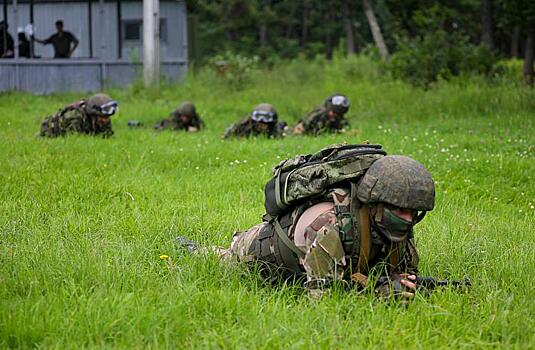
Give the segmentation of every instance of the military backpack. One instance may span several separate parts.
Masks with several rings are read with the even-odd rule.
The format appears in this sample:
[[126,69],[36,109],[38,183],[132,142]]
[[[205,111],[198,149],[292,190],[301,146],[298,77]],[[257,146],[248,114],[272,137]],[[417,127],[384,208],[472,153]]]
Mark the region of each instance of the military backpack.
[[272,217],[285,213],[292,207],[315,197],[323,195],[331,188],[338,187],[344,183],[357,182],[374,162],[387,154],[380,145],[361,144],[351,145],[340,144],[327,147],[314,154],[302,155],[282,161],[273,169],[274,177],[265,185],[265,205],[266,213]]

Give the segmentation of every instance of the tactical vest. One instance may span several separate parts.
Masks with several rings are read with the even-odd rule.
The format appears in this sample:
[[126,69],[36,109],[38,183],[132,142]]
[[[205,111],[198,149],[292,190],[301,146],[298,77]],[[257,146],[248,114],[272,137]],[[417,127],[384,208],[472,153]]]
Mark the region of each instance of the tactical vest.
[[[365,205],[361,206],[356,196],[356,189],[357,185],[352,183],[350,189],[333,189],[325,196],[306,203],[298,207],[293,211],[277,217],[272,217],[266,214],[263,219],[270,223],[261,230],[255,243],[255,254],[259,260],[267,264],[271,270],[275,269],[286,279],[292,276],[298,277],[305,275],[305,271],[299,262],[305,255],[294,243],[289,236],[304,211],[311,206],[323,201],[332,201],[334,205],[334,212],[337,218],[337,222],[340,238],[346,258],[350,265],[352,275],[367,272],[372,243],[369,207]],[[400,260],[400,244],[393,244],[388,253],[391,271],[398,267]],[[350,194],[349,205],[341,203],[336,195],[340,191]]]

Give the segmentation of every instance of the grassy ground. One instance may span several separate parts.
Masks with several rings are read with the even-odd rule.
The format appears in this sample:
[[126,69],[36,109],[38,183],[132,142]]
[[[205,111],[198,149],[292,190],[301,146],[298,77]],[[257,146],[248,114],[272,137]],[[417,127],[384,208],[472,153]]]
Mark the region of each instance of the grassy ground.
[[[240,92],[229,88],[209,72],[202,72],[182,85],[148,92],[137,87],[109,92],[120,101],[121,112],[114,118],[115,137],[107,140],[78,136],[49,140],[35,138],[42,117],[78,97],[74,94],[40,97],[23,94],[0,94],[0,347],[86,348],[365,348],[450,348],[529,348],[535,345],[535,273],[535,91],[504,81],[492,85],[476,79],[440,84],[425,92],[381,77],[362,60],[295,64],[269,71],[252,73],[250,82]],[[228,245],[233,230],[242,230],[258,222],[263,212],[263,186],[270,176],[270,168],[282,158],[314,151],[328,144],[343,141],[358,143],[364,140],[383,144],[389,153],[410,155],[425,164],[437,182],[437,206],[416,229],[423,274],[444,278],[471,277],[474,287],[463,294],[447,288],[428,297],[420,295],[407,308],[374,301],[371,297],[336,290],[316,303],[298,288],[265,286],[241,268],[224,266],[214,259],[179,255],[172,242],[178,233],[211,244]],[[276,106],[282,119],[291,123],[334,91],[346,92],[353,104],[348,115],[352,128],[347,134],[270,140],[220,141],[224,128],[261,102],[270,101]],[[183,99],[194,100],[209,129],[197,134],[154,132],[149,128]],[[148,128],[129,131],[128,119],[142,120]]]

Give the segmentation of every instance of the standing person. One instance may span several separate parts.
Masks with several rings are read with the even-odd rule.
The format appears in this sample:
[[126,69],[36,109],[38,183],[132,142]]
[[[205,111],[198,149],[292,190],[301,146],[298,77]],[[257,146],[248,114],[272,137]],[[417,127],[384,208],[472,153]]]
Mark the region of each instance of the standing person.
[[183,102],[175,111],[171,112],[169,116],[165,119],[155,125],[154,128],[157,130],[169,129],[174,130],[183,130],[189,132],[196,132],[205,126],[205,124],[197,113],[196,108],[194,104],[190,102]]
[[77,47],[79,42],[77,38],[70,32],[63,29],[64,25],[62,19],[55,22],[57,32],[53,34],[48,38],[44,40],[34,38],[35,41],[43,45],[52,44],[54,49],[54,58],[70,58]]
[[19,45],[18,43],[19,51],[19,57],[31,58],[30,57],[30,42],[27,37],[23,29],[19,27],[18,32],[18,37]]
[[70,133],[75,133],[93,135],[101,135],[105,138],[113,135],[111,120],[111,116],[115,114],[118,108],[118,103],[107,95],[102,93],[97,93],[87,100],[83,99],[80,101],[62,108],[55,114],[46,118],[41,124],[40,136],[45,137],[54,137],[63,136]]
[[14,42],[13,37],[9,34],[8,29],[8,24],[4,21],[0,21],[0,58],[14,58]]
[[226,129],[222,137],[224,139],[235,137],[237,138],[263,135],[272,138],[285,136],[286,122],[278,122],[278,115],[276,109],[270,104],[266,103],[258,104],[251,113],[238,122],[231,125]]
[[344,114],[348,111],[350,104],[348,99],[346,96],[339,94],[335,94],[328,97],[324,102],[324,106],[317,108],[311,112],[305,117],[300,120],[293,130],[293,134],[298,135],[316,135],[327,132],[337,132],[342,131],[350,125],[344,117]]

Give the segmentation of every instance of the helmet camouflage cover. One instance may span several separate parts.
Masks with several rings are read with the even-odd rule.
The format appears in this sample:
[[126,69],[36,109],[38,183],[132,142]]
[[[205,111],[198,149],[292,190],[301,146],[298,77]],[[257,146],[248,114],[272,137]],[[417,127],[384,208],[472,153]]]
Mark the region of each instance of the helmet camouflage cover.
[[362,179],[358,187],[357,194],[358,199],[365,203],[386,203],[401,208],[425,211],[432,210],[434,206],[435,196],[435,189],[434,182],[430,174],[422,164],[409,157],[403,156],[385,156],[372,164]]
[[324,107],[328,110],[331,110],[335,112],[340,114],[344,114],[348,111],[350,104],[348,99],[345,95],[339,94],[338,93],[330,96],[326,99],[324,103]]
[[195,117],[196,113],[196,109],[194,104],[190,102],[183,102],[177,109],[177,110],[180,115],[184,115],[189,117],[191,118]]

